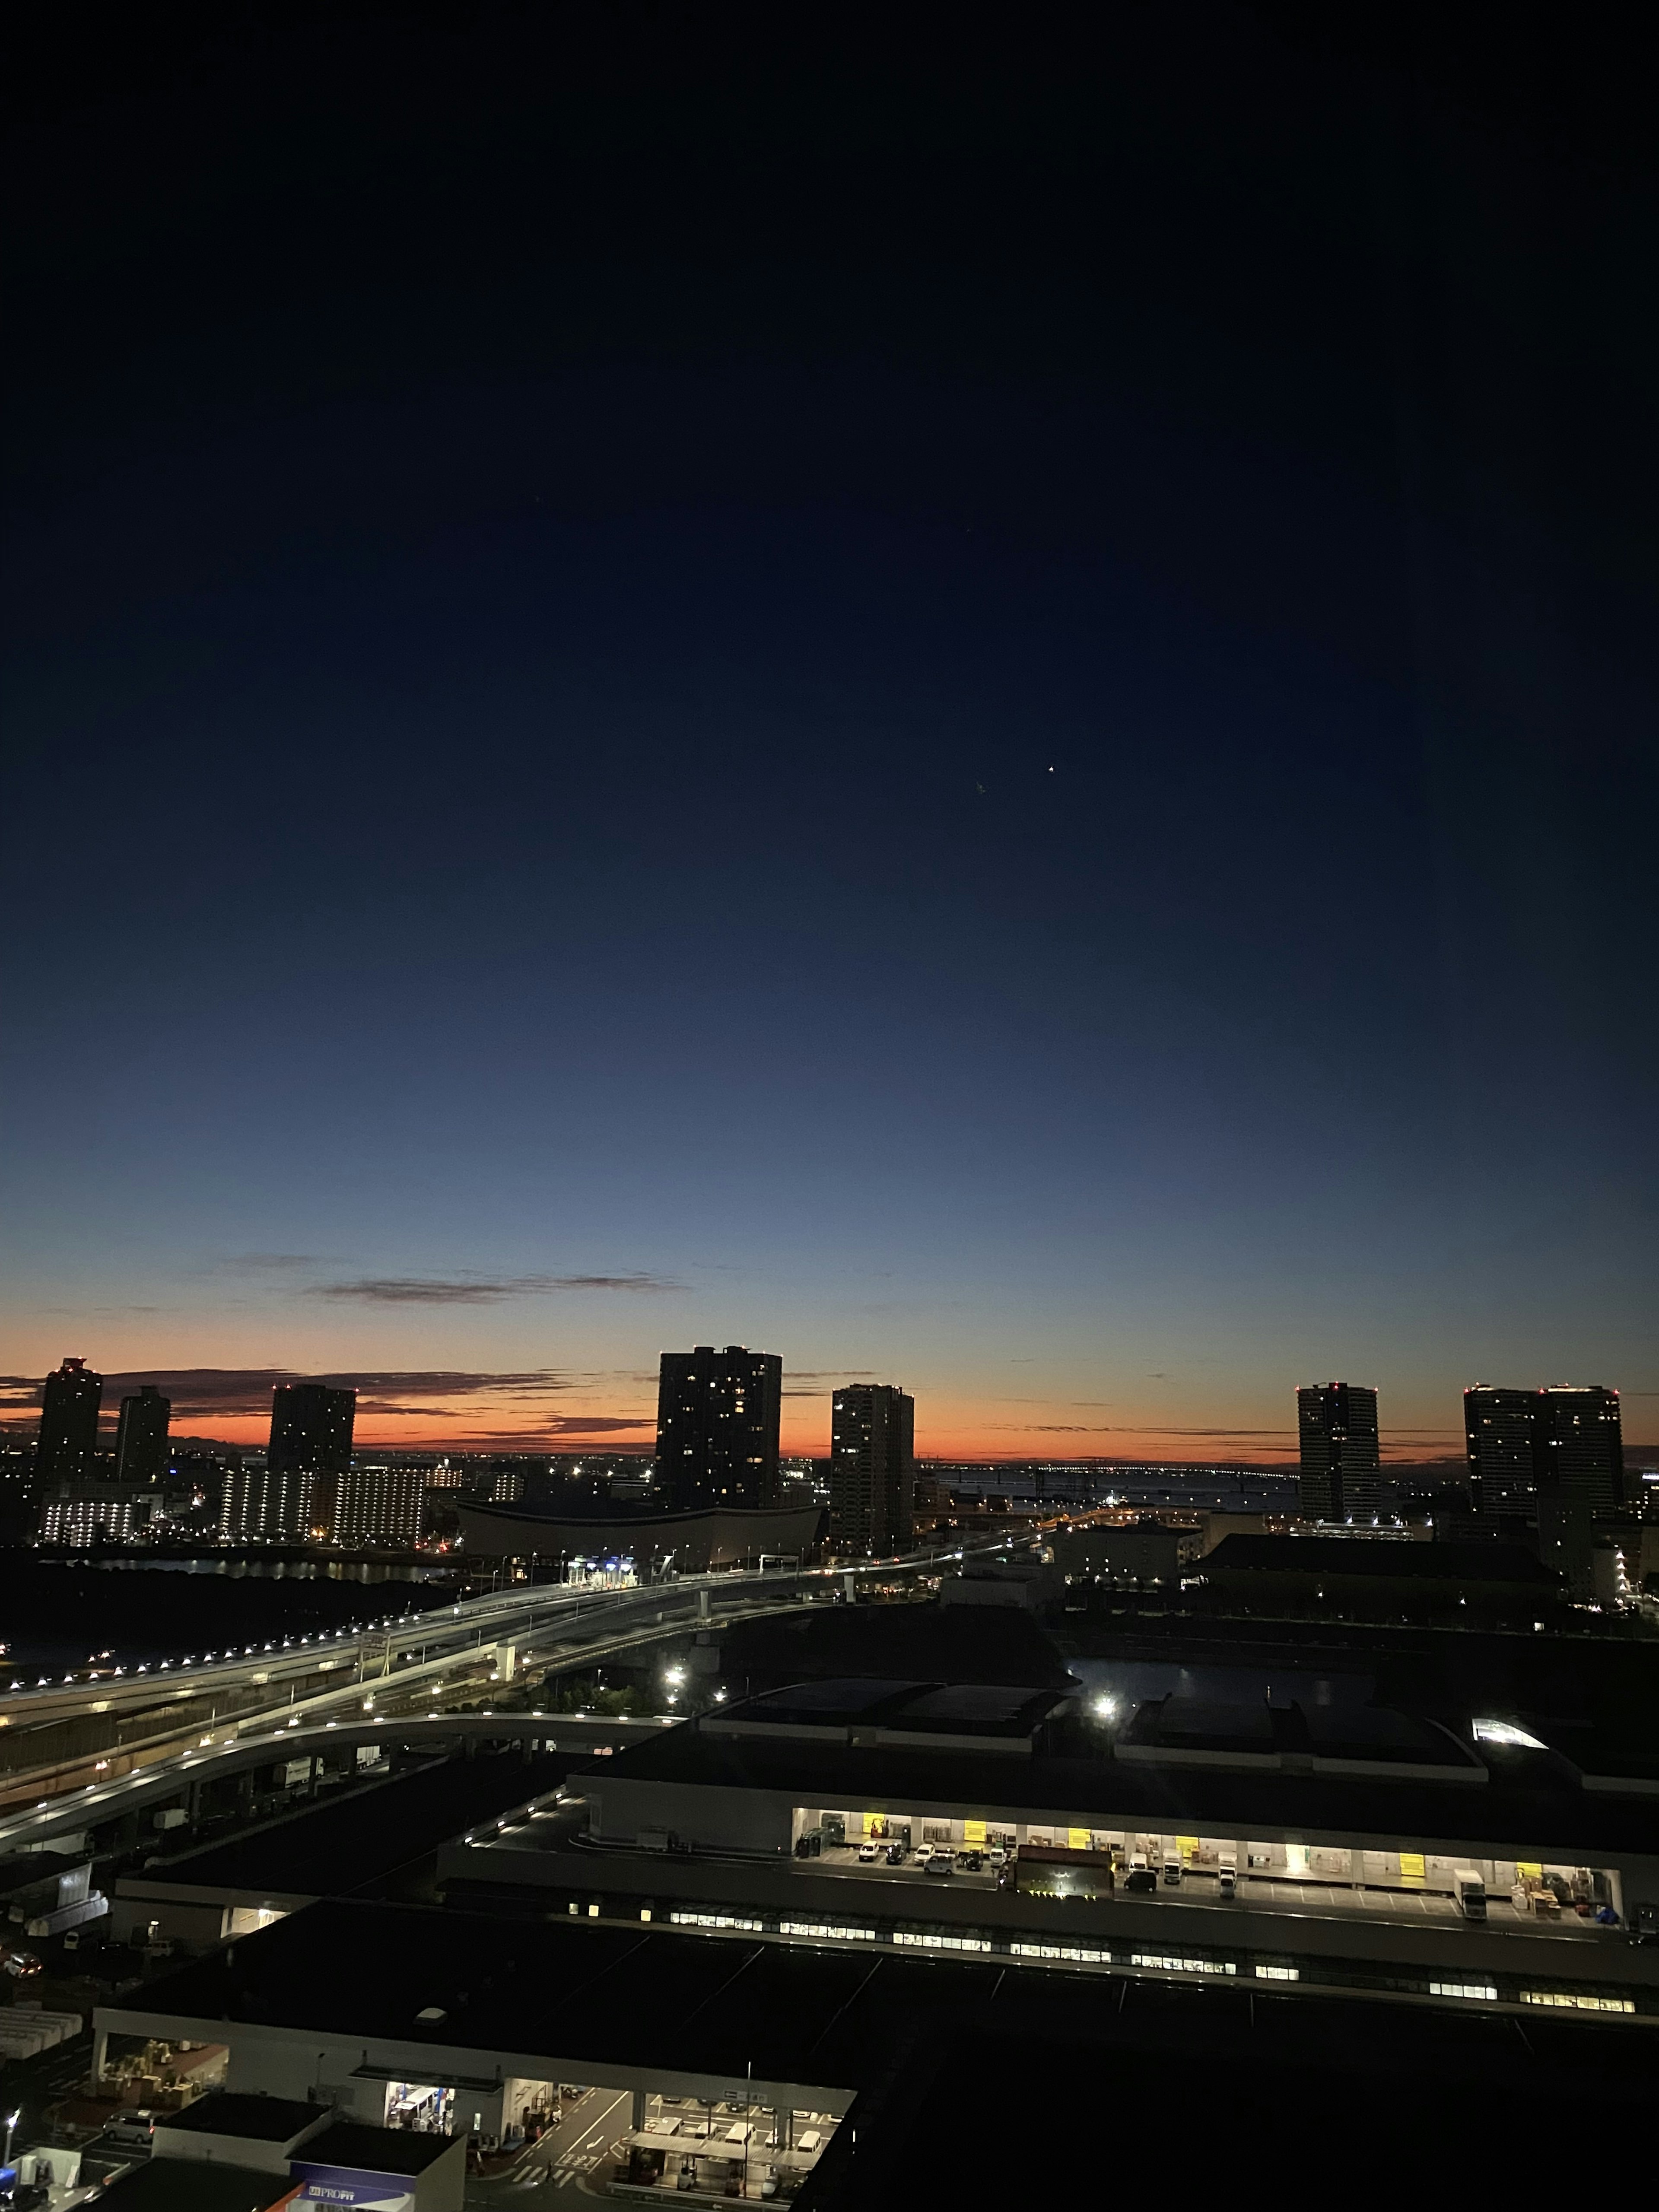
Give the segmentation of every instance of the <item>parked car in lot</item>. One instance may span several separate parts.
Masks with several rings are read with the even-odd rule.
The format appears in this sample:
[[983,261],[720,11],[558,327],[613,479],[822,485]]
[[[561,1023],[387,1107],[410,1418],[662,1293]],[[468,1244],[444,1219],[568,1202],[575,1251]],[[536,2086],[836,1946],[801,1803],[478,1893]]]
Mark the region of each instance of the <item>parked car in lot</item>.
[[902,1864],[908,1855],[907,1847],[901,1842],[895,1842],[889,1844],[885,1853],[885,1861],[889,1865],[896,1866]]
[[981,1853],[976,1850],[967,1850],[961,1856],[960,1864],[964,1872],[975,1874],[981,1871],[984,1862]]
[[1001,1868],[1007,1861],[1009,1854],[1002,1845],[993,1845],[988,1851],[988,1863],[994,1869]]
[[925,1868],[930,1863],[934,1852],[935,1847],[931,1844],[923,1842],[915,1850],[915,1860],[919,1868]]
[[1164,1885],[1170,1887],[1179,1887],[1182,1879],[1183,1863],[1179,1856],[1167,1856],[1163,1863],[1163,1881]]
[[1132,1865],[1127,1875],[1125,1887],[1130,1893],[1155,1893],[1158,1887],[1157,1875],[1152,1869],[1144,1863]]
[[878,1846],[874,1840],[866,1840],[859,1845],[857,1856],[860,1863],[874,1863],[878,1856]]
[[926,1870],[929,1875],[951,1875],[955,1872],[955,1854],[948,1850],[936,1850],[929,1858]]

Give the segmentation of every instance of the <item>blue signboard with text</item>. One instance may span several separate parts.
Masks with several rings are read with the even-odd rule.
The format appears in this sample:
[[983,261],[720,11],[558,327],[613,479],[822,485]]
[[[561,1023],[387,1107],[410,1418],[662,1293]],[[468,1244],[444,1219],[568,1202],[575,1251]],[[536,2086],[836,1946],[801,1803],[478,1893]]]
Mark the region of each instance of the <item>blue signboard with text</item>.
[[289,2167],[294,2181],[303,2185],[298,2204],[349,2208],[351,2212],[415,2212],[414,2183],[409,2175],[393,2175],[293,2159]]

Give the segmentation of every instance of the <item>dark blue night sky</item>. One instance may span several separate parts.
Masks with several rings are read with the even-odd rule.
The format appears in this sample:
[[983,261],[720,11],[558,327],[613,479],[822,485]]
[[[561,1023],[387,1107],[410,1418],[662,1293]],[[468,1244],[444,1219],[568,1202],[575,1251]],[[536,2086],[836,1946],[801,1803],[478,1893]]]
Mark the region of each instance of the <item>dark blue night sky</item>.
[[14,138],[7,649],[4,1358],[17,1419],[59,1356],[175,1381],[182,1428],[252,1437],[272,1370],[367,1376],[365,1435],[649,1441],[658,1349],[738,1340],[781,1351],[793,1380],[785,1441],[822,1449],[835,1380],[872,1373],[913,1388],[924,1449],[1269,1458],[1289,1449],[1294,1384],[1334,1374],[1377,1382],[1395,1456],[1455,1449],[1465,1382],[1597,1381],[1624,1388],[1627,1438],[1655,1435],[1652,533],[1653,168],[1630,118],[1525,70],[1477,98],[1458,52],[1318,46],[1283,12],[1198,8],[1026,41],[929,46],[853,16],[816,32],[738,11],[482,11],[464,33],[366,10],[181,18],[169,47],[74,60],[43,36]]

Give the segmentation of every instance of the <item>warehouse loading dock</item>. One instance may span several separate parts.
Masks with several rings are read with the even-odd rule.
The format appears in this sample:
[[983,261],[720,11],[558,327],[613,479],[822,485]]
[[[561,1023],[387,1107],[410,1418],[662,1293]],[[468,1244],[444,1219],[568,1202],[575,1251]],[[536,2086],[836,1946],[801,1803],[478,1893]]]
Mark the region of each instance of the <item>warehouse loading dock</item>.
[[1582,1779],[1554,1753],[1483,1752],[1472,1735],[1382,1707],[1307,1714],[1296,1706],[1215,1708],[1174,1698],[1138,1709],[1133,1726],[1089,1734],[1023,1687],[944,1698],[924,1685],[868,1680],[795,1686],[647,1741],[572,1778],[556,1815],[443,1851],[439,1878],[454,1889],[525,1898],[550,1890],[596,1911],[606,1896],[633,1896],[641,1915],[683,1911],[810,1927],[848,1918],[879,1929],[973,1924],[1036,1940],[1062,1916],[1097,1945],[1132,1938],[1156,1949],[1215,1943],[1271,1955],[1286,1945],[1382,1968],[1428,1950],[1535,1980],[1534,1954],[1562,1953],[1560,1972],[1589,1983],[1652,1980],[1659,1948],[1632,1952],[1626,1939],[1659,1932],[1659,1866],[1650,1808],[1638,1787],[1619,1792]]
[[1624,1922],[1622,1887],[1617,1869],[1567,1861],[1491,1856],[1468,1849],[1438,1854],[1402,1842],[1362,1847],[1175,1832],[1162,1828],[1088,1826],[1012,1818],[995,1810],[957,1817],[928,1811],[799,1807],[793,1813],[795,1857],[815,1872],[854,1877],[862,1884],[950,1885],[988,1893],[1012,1886],[1021,1896],[1102,1899],[1179,1894],[1182,1902],[1259,1911],[1388,1914],[1549,1933],[1594,1942]]

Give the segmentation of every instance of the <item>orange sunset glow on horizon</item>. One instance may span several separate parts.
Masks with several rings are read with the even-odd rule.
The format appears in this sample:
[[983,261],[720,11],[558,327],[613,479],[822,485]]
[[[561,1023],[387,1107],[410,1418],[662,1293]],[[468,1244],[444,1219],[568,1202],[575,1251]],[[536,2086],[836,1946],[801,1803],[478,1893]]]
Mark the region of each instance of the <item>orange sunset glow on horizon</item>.
[[[104,1377],[101,1421],[111,1435],[122,1395],[153,1382],[173,1401],[172,1433],[246,1449],[264,1446],[269,1436],[270,1394],[277,1382],[307,1377],[332,1381],[357,1392],[355,1441],[359,1450],[554,1453],[585,1451],[650,1455],[656,1443],[655,1379],[643,1365],[629,1372],[613,1392],[584,1376],[580,1388],[556,1370],[355,1370],[346,1367],[180,1368],[159,1364],[118,1368],[88,1361]],[[1135,1419],[1136,1408],[1079,1407],[1057,1395],[1051,1403],[935,1388],[901,1370],[890,1376],[915,1394],[918,1456],[942,1461],[1069,1461],[1284,1466],[1296,1463],[1296,1434],[1291,1422]],[[785,1374],[781,1448],[787,1457],[821,1457],[829,1448],[830,1402],[838,1377]],[[1385,1438],[1385,1457],[1396,1462],[1455,1457],[1462,1443],[1459,1431],[1421,1425]],[[3,1428],[16,1438],[33,1434],[42,1376],[14,1375],[3,1380]]]

